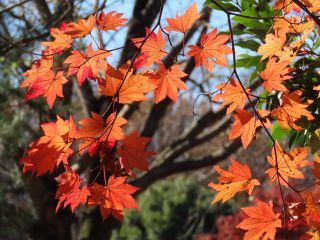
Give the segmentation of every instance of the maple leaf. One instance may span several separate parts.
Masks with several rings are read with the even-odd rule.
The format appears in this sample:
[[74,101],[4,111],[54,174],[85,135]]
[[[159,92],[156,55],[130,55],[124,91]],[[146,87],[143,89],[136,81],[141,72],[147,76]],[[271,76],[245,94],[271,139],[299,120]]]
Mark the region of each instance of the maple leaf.
[[[200,45],[201,46],[191,45],[187,47],[191,49],[190,50],[187,55],[195,57],[195,62],[196,66],[203,65],[208,71],[212,70],[213,64],[214,62],[219,65],[223,66],[227,66],[227,61],[224,55],[232,53],[232,49],[224,44],[230,39],[230,35],[217,35],[217,30],[216,28],[207,34],[201,34]],[[215,61],[212,60],[214,57]]]
[[278,32],[279,36],[277,34],[275,35],[271,33],[270,33],[266,35],[265,44],[260,46],[258,49],[258,53],[263,55],[261,59],[261,61],[276,54],[276,53],[282,49],[286,41],[286,35],[284,34],[279,33]]
[[33,62],[31,67],[32,68],[23,73],[23,77],[24,75],[26,77],[19,87],[24,88],[30,87],[31,84],[35,82],[37,78],[44,76],[45,76],[50,72],[52,71],[53,61],[53,57],[52,56],[48,57],[44,57]]
[[62,51],[71,47],[72,45],[73,39],[68,35],[63,33],[60,29],[56,28],[51,28],[50,30],[50,34],[54,39],[54,41],[50,42],[44,42],[40,43],[44,46],[46,46],[49,48],[48,51],[52,51],[54,53],[62,52]]
[[304,191],[300,193],[301,201],[292,203],[288,206],[288,210],[290,215],[289,226],[289,230],[296,226],[300,224],[305,225],[310,229],[305,235],[303,235],[301,239],[318,239],[319,235],[320,223],[320,213],[319,202],[315,198],[312,192],[306,192]]
[[283,128],[292,128],[298,131],[301,130],[301,126],[300,128],[295,122],[303,116],[305,116],[309,121],[314,120],[313,116],[306,108],[314,101],[310,100],[309,99],[306,103],[302,103],[300,99],[301,92],[299,91],[293,91],[295,92],[287,93],[289,92],[284,93],[281,97],[282,102],[280,107],[276,108],[272,110],[271,115],[277,119],[279,123],[279,125]]
[[[241,136],[241,140],[244,148],[246,149],[252,140],[255,135],[256,129],[262,125],[260,121],[256,116],[251,113],[241,109],[237,109],[235,114],[234,115],[234,122],[230,130],[229,136],[229,140],[232,140],[237,138]],[[269,120],[265,118],[265,117],[269,115],[269,111],[263,110],[258,110],[258,115],[259,113],[260,117],[264,122],[265,127],[270,128],[271,124]]]
[[86,203],[88,198],[91,194],[88,187],[86,186],[80,189],[78,185],[77,188],[75,188],[67,194],[65,194],[59,197],[59,201],[56,208],[56,213],[62,205],[62,203],[64,208],[70,205],[72,213],[74,212],[75,208],[79,206],[81,203],[84,204]]
[[[315,26],[315,22],[309,19],[306,19],[303,24],[302,20],[303,21],[301,18],[297,17],[296,18],[296,23],[290,28],[290,32],[295,34],[300,33],[300,34],[304,32],[305,34],[307,31],[309,35],[311,29],[311,32]],[[300,36],[299,39],[305,38],[304,36]]]
[[70,148],[75,138],[75,134],[76,130],[75,124],[71,116],[69,120],[64,120],[57,116],[57,121],[41,125],[45,135],[41,137],[31,144],[31,148],[27,151],[27,155],[20,159],[19,162],[24,165],[23,172],[31,171],[38,176],[43,174],[48,171],[52,172],[54,168],[62,163],[62,162],[66,165],[68,165],[68,160],[69,156],[73,153],[72,149]]
[[106,74],[107,78],[104,80],[100,79],[99,84],[100,92],[102,95],[111,96],[113,97],[113,100],[122,103],[130,103],[134,101],[142,101],[147,99],[144,94],[149,92],[155,89],[156,87],[149,79],[148,77],[138,73],[134,75],[132,69],[128,71],[129,64],[122,65],[118,71],[117,71],[110,66]]
[[124,168],[127,172],[134,168],[137,168],[141,170],[147,171],[148,169],[148,164],[146,160],[146,158],[147,158],[154,155],[156,153],[152,152],[145,152],[145,148],[148,143],[149,143],[150,139],[151,138],[141,137],[139,136],[138,132],[134,132],[122,139],[122,143],[119,148],[118,152],[121,158],[121,162]]
[[293,77],[288,75],[287,75],[290,71],[290,70],[287,66],[289,62],[286,61],[282,62],[276,62],[276,58],[270,58],[268,62],[267,63],[266,68],[262,71],[260,73],[261,78],[264,80],[263,85],[270,94],[274,90],[283,91],[283,92],[287,91],[287,89],[282,83],[282,82],[291,78]]
[[[299,38],[297,42],[290,43],[290,49],[298,47],[303,43],[310,32],[314,27],[314,21],[306,19],[304,19],[304,20],[299,17],[295,16],[291,16],[290,18],[286,17],[276,17],[275,20],[274,29],[278,32],[284,34],[288,33],[299,34]],[[305,32],[302,34],[300,33]]]
[[121,128],[128,121],[121,117],[117,117],[115,113],[110,114],[108,118],[104,121],[97,113],[92,113],[92,118],[88,118],[82,119],[79,123],[81,126],[77,133],[77,138],[83,142],[79,144],[79,149],[81,154],[86,148],[90,147],[94,148],[100,142],[107,142],[112,139],[115,140],[120,140],[124,138],[124,134]]
[[52,108],[54,103],[57,96],[62,97],[63,97],[62,86],[64,84],[68,82],[68,80],[63,76],[64,72],[62,71],[57,72],[55,75],[53,71],[49,71],[44,75],[42,76],[37,78],[30,86],[26,95],[25,96],[25,100],[30,100],[39,96],[41,96],[45,97],[50,108]]
[[296,52],[294,52],[291,48],[287,47],[283,47],[283,49],[274,54],[279,58],[279,63],[282,62],[287,62],[289,63],[294,61],[292,60],[294,60],[296,56]]
[[248,217],[235,227],[243,229],[247,231],[244,236],[243,240],[253,240],[262,239],[269,240],[275,239],[276,228],[281,228],[282,226],[279,213],[274,214],[272,203],[268,204],[258,200],[256,206],[246,207],[241,209]]
[[280,17],[276,17],[274,20],[274,24],[273,29],[274,27],[275,31],[286,33],[290,31],[295,25],[297,22],[297,18],[295,16],[289,17],[282,16]]
[[260,185],[259,181],[255,179],[252,179],[251,175],[251,171],[247,164],[242,164],[235,160],[231,160],[231,164],[228,169],[228,171],[222,169],[218,166],[213,167],[220,175],[218,178],[219,184],[208,183],[208,186],[218,191],[218,193],[210,204],[214,204],[221,200],[223,203],[227,201],[231,198],[238,192],[243,191],[247,191],[250,196],[255,185]]
[[310,240],[320,240],[320,231],[316,229],[310,229],[303,237],[302,235],[303,239]]
[[140,53],[138,57],[134,60],[133,65],[134,68],[137,69],[141,68],[142,67],[147,63],[147,59],[148,55],[147,53]]
[[117,31],[117,28],[126,26],[127,25],[123,23],[128,20],[126,18],[122,18],[123,14],[124,13],[118,13],[114,11],[112,11],[106,14],[103,12],[101,12],[97,20],[97,22],[99,29],[106,31],[113,30]]
[[61,196],[70,192],[74,189],[76,185],[79,186],[80,184],[80,177],[76,172],[72,170],[72,168],[67,166],[66,169],[66,171],[62,173],[57,177],[54,179],[56,180],[58,184],[58,187],[55,198],[57,199]]
[[[313,236],[319,237],[320,221],[320,212],[319,201],[315,198],[313,193],[311,192],[302,192],[302,196],[303,200],[302,205],[302,211],[301,215],[304,217],[305,221],[308,225],[309,228],[314,230],[314,235]],[[308,239],[318,239],[316,238],[305,238]],[[313,232],[309,231],[309,234]]]
[[122,221],[123,217],[123,212],[124,208],[138,208],[135,201],[132,197],[131,194],[135,193],[139,188],[133,186],[125,183],[126,177],[116,177],[113,175],[109,178],[107,186],[103,186],[99,184],[95,183],[90,189],[92,194],[89,199],[88,204],[100,207],[100,211],[104,220],[112,215],[119,220]]
[[36,141],[31,144],[31,148],[27,151],[27,155],[21,158],[19,161],[20,164],[23,164],[23,172],[25,173],[29,171],[30,171],[37,176],[44,175],[47,171],[52,172],[55,167],[57,164],[57,159],[61,158],[62,157],[64,159],[68,157],[73,152],[66,152],[62,153],[64,155],[62,156],[61,156],[61,152],[51,146],[49,146],[49,143],[45,144],[38,144]]
[[312,169],[312,171],[313,173],[316,178],[320,179],[320,156],[317,156],[317,154],[314,158],[314,169]]
[[296,48],[298,49],[304,44],[310,33],[312,33],[314,29],[313,25],[312,27],[307,30],[304,31],[302,35],[301,33],[299,37],[297,40],[297,41],[291,43],[289,47],[292,49]]
[[72,206],[71,207],[72,212],[74,212],[75,208],[81,203],[86,203],[88,198],[91,194],[87,187],[80,188],[81,182],[80,177],[77,173],[72,170],[72,168],[67,166],[66,171],[61,174],[57,177],[55,179],[58,183],[58,187],[55,198],[59,199],[58,203],[56,207],[56,212],[60,209],[63,203],[65,208],[68,205]]
[[274,5],[274,9],[278,10],[282,9],[285,14],[290,13],[292,9],[297,12],[300,12],[300,8],[294,3],[293,4],[292,0],[276,0]]
[[96,78],[99,74],[99,70],[106,71],[108,66],[105,58],[111,55],[111,53],[105,50],[100,49],[95,52],[92,48],[92,42],[88,46],[87,53],[79,52],[81,51],[75,50],[71,51],[71,55],[63,62],[69,65],[67,76],[76,74],[77,79],[80,87],[87,78]]
[[277,174],[280,174],[279,180],[281,184],[287,187],[288,185],[289,178],[300,179],[304,179],[304,174],[298,169],[308,165],[308,161],[305,160],[308,154],[308,148],[296,148],[291,151],[287,153],[281,148],[280,144],[276,143],[272,150],[272,155],[267,157],[267,160],[272,167],[264,172],[269,176],[271,182],[278,180]]
[[96,20],[94,15],[90,15],[87,20],[85,19],[80,19],[76,22],[72,22],[67,24],[65,28],[66,28],[64,33],[71,36],[73,38],[80,38],[84,37],[89,34],[90,34],[95,24]]
[[320,98],[320,85],[313,87],[313,91],[314,90],[318,92],[318,98]]
[[317,0],[305,0],[303,1],[306,6],[308,7],[311,12],[316,12],[320,11],[320,2]]
[[183,33],[185,33],[201,15],[198,12],[196,3],[193,3],[186,11],[184,15],[180,16],[177,13],[175,18],[166,18],[167,21],[169,26],[165,28],[168,32],[175,31]]
[[185,84],[181,79],[187,76],[184,72],[180,70],[180,66],[176,65],[171,66],[170,68],[166,69],[165,65],[160,61],[158,64],[159,65],[159,69],[153,73],[149,74],[145,74],[151,78],[153,83],[157,86],[154,93],[155,95],[155,102],[158,103],[163,100],[168,96],[171,100],[176,101],[178,97],[178,89],[182,89],[186,91],[187,90],[187,86]]
[[[212,101],[217,101],[221,99],[225,101],[221,104],[220,108],[225,107],[223,106],[230,105],[227,109],[227,114],[229,114],[236,109],[243,109],[245,105],[247,99],[247,95],[246,94],[242,88],[239,82],[231,78],[229,82],[227,84],[225,83],[221,83],[216,86],[216,88],[221,90],[223,92],[219,94],[216,94],[212,99]],[[250,94],[250,89],[246,89],[245,91],[249,94]]]
[[146,32],[146,37],[144,38],[132,38],[131,40],[137,48],[141,48],[141,54],[146,57],[145,58],[145,67],[149,67],[150,66],[154,63],[158,63],[162,57],[166,56],[167,52],[164,50],[165,44],[166,43],[164,38],[163,37],[161,30],[159,29],[157,35],[155,32],[151,32],[147,27]]

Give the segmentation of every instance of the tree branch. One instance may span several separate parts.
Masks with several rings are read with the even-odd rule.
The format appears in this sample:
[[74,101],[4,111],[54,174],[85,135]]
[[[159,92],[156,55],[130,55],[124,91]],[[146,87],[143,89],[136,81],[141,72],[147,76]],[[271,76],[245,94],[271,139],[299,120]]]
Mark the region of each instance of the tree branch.
[[158,180],[165,178],[173,174],[190,171],[196,170],[208,166],[212,166],[225,159],[238,150],[242,145],[240,141],[233,141],[232,143],[226,146],[211,154],[200,159],[189,160],[178,162],[165,162],[158,166],[152,169],[141,177],[129,183],[140,188],[140,193],[142,192],[151,185]]

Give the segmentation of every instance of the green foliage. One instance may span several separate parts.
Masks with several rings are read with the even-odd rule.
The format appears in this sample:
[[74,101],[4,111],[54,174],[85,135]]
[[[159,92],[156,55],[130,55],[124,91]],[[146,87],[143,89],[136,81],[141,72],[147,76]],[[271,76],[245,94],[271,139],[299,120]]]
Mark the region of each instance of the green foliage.
[[[282,128],[280,126],[277,121],[273,126],[271,130],[271,134],[274,140],[279,141],[289,134],[290,132],[290,130]],[[269,139],[269,143],[271,144],[271,142]]]
[[215,219],[218,215],[230,213],[230,208],[228,205],[218,206],[220,205],[210,206],[212,195],[205,187],[200,187],[198,183],[191,178],[183,177],[175,178],[159,182],[154,185],[142,195],[138,201],[141,211],[129,211],[120,230],[113,235],[113,240],[137,240],[144,239],[149,240],[172,239],[191,239],[193,234],[200,232],[209,232],[213,230]]
[[[218,2],[220,3],[219,4],[224,8],[229,11],[238,12],[242,10],[233,2],[235,1],[229,0],[222,0]],[[206,0],[205,2],[205,6],[206,5],[212,8],[213,9],[217,10],[221,10],[220,8],[209,0]]]

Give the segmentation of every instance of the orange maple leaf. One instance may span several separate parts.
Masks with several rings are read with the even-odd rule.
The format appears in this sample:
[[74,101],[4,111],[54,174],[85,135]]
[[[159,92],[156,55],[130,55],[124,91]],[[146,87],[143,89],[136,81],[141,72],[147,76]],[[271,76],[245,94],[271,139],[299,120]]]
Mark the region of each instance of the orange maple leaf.
[[208,186],[214,189],[219,192],[218,193],[210,204],[214,204],[221,200],[223,203],[227,201],[231,198],[238,192],[243,191],[247,191],[250,196],[255,185],[260,185],[259,181],[255,179],[252,179],[251,175],[251,171],[247,164],[242,164],[235,160],[231,160],[231,164],[228,169],[228,171],[222,169],[218,166],[213,167],[220,175],[218,178],[219,184],[208,183]]
[[37,78],[44,76],[46,76],[46,74],[52,71],[53,61],[53,57],[51,56],[49,57],[44,57],[33,62],[31,67],[32,68],[23,73],[23,77],[24,75],[26,77],[19,87],[23,88],[30,87],[31,84],[35,82]]
[[296,52],[294,52],[291,48],[287,47],[283,47],[283,49],[274,54],[279,58],[279,63],[282,62],[287,62],[289,63],[294,61],[292,60],[294,60],[296,56]]
[[303,0],[304,4],[308,7],[311,12],[315,12],[320,11],[320,2],[317,0]]
[[274,9],[278,10],[282,9],[284,13],[289,14],[292,9],[297,12],[300,12],[300,8],[296,4],[291,1],[293,0],[276,0],[274,5]]
[[282,185],[288,186],[289,177],[296,179],[304,179],[304,174],[298,169],[308,165],[306,158],[308,154],[308,148],[296,148],[291,151],[287,153],[281,148],[280,144],[276,143],[272,150],[272,155],[267,157],[268,161],[272,167],[264,172],[269,176],[271,182],[278,180],[277,174],[280,174],[279,180]]
[[42,42],[41,44],[48,47],[48,51],[52,51],[54,53],[61,52],[66,49],[70,48],[72,45],[73,39],[68,35],[63,33],[60,29],[56,28],[51,28],[50,30],[50,34],[54,39],[54,41],[50,42]]
[[65,208],[69,205],[70,205],[72,213],[74,212],[75,208],[79,206],[81,203],[84,204],[86,203],[88,198],[91,194],[88,187],[86,186],[82,188],[78,185],[68,193],[63,195],[59,197],[59,201],[56,208],[56,213],[62,205],[64,203],[63,207]]
[[153,73],[149,74],[145,74],[150,77],[153,83],[157,86],[154,93],[155,95],[155,102],[158,103],[163,100],[164,100],[167,95],[171,100],[176,101],[178,97],[178,89],[182,89],[186,91],[187,90],[187,86],[186,85],[181,79],[187,76],[184,72],[180,70],[180,66],[176,65],[171,66],[170,68],[166,69],[165,65],[160,61],[158,64],[159,65],[159,69]]
[[66,26],[66,30],[63,32],[68,35],[69,35],[73,38],[80,38],[84,37],[89,34],[90,34],[95,25],[96,19],[95,15],[90,15],[87,20],[85,19],[80,19],[76,22],[72,22],[67,24]]
[[141,170],[147,171],[148,169],[148,163],[145,158],[147,158],[154,155],[156,153],[152,152],[145,152],[145,148],[148,143],[149,143],[150,139],[151,138],[141,137],[139,136],[138,132],[134,132],[122,139],[122,143],[119,148],[118,152],[121,158],[121,162],[124,168],[127,172],[134,168],[137,168]]
[[292,49],[297,48],[298,51],[299,49],[304,44],[308,37],[310,33],[312,33],[314,29],[314,26],[311,26],[309,29],[304,31],[303,34],[300,34],[298,39],[295,41],[291,43],[289,47]]
[[57,177],[54,179],[56,180],[58,184],[58,188],[56,194],[56,199],[60,199],[58,198],[63,195],[68,193],[74,189],[76,185],[80,186],[80,176],[74,171],[73,171],[71,167],[66,167],[66,171],[62,173]]
[[46,74],[42,76],[37,78],[29,87],[27,94],[25,96],[25,100],[30,100],[39,96],[41,96],[45,97],[50,108],[52,108],[53,105],[57,96],[62,97],[63,99],[62,85],[68,82],[68,80],[63,76],[64,72],[60,71],[55,74],[54,73],[54,72],[50,70]]
[[[192,45],[188,46],[190,50],[187,55],[195,57],[195,62],[196,66],[203,65],[208,71],[212,70],[214,62],[219,65],[223,66],[227,66],[227,61],[224,55],[232,53],[232,49],[224,44],[230,39],[230,35],[217,35],[217,30],[216,28],[207,34],[202,34],[200,41],[200,46]],[[214,57],[215,61],[212,60]]]
[[[220,106],[220,108],[225,107],[223,106],[230,105],[227,109],[227,114],[229,114],[236,109],[243,109],[245,105],[247,99],[247,95],[246,94],[242,88],[239,82],[233,79],[229,79],[231,80],[226,84],[227,83],[221,83],[216,86],[216,88],[221,90],[222,92],[223,93],[216,94],[212,99],[212,101],[217,101],[221,99],[225,100],[224,101]],[[246,89],[245,91],[249,94],[250,94],[250,89]]]
[[266,37],[265,41],[266,43],[262,45],[258,48],[258,53],[263,55],[261,59],[261,61],[276,54],[276,53],[282,49],[286,41],[286,35],[279,32],[279,37],[277,34],[275,35],[271,33],[267,34]]
[[99,114],[95,113],[91,113],[93,118],[86,118],[80,121],[79,123],[81,126],[77,133],[77,138],[83,141],[79,145],[79,152],[82,153],[85,149],[89,147],[93,147],[100,142],[106,142],[111,139],[120,140],[124,138],[124,134],[121,128],[128,121],[121,117],[117,117],[115,113],[110,114],[108,118],[104,121]]
[[[256,129],[262,125],[259,119],[253,114],[244,110],[238,109],[234,115],[234,122],[231,128],[229,135],[229,140],[232,140],[237,138],[241,136],[241,140],[244,148],[246,149],[252,140],[255,135]],[[269,111],[263,110],[258,110],[258,115],[259,113],[260,117],[264,122],[265,127],[270,128],[271,124],[269,120],[265,118],[269,115]]]
[[241,209],[248,217],[235,227],[243,229],[247,231],[244,236],[243,240],[253,240],[262,239],[269,240],[275,239],[276,229],[282,227],[281,221],[279,213],[274,214],[272,203],[268,204],[258,200],[256,206],[246,207]]
[[298,22],[296,17],[294,16],[290,17],[280,16],[281,17],[276,17],[274,20],[274,24],[273,28],[277,31],[281,31],[281,32],[285,33],[289,32],[293,27],[294,29],[295,24]]
[[[286,54],[290,51],[295,48],[298,50],[305,41],[314,28],[314,21],[306,19],[301,19],[301,17],[293,16],[289,17],[291,18],[285,17],[276,17],[275,20],[274,29],[278,32],[282,34],[291,33],[296,34],[300,35],[299,36],[297,40],[290,43],[289,48],[284,46],[283,48],[284,49],[279,52],[275,53],[275,55],[280,57],[280,62],[281,60],[281,53],[285,49],[284,53]],[[296,53],[295,51],[294,56]]]
[[166,18],[167,21],[169,26],[165,28],[168,32],[175,31],[183,33],[185,33],[201,15],[198,12],[196,3],[194,3],[187,9],[184,15],[180,16],[177,13],[175,18]]
[[118,13],[114,11],[112,11],[106,14],[103,12],[101,12],[97,20],[97,22],[99,29],[106,31],[113,30],[117,31],[117,28],[126,26],[127,25],[123,23],[128,20],[126,18],[122,18],[123,14],[124,13]]
[[70,148],[75,138],[75,134],[76,130],[75,123],[70,115],[70,120],[64,120],[57,116],[57,121],[41,125],[45,135],[41,137],[37,140],[31,144],[31,148],[27,151],[27,155],[20,159],[20,163],[24,164],[23,172],[31,171],[38,176],[43,174],[48,171],[52,172],[55,166],[57,166],[62,162],[66,165],[68,165],[68,158],[73,152],[71,148]]
[[88,204],[100,207],[100,211],[102,215],[104,220],[112,215],[117,219],[121,221],[123,220],[123,212],[124,208],[138,208],[137,204],[131,195],[136,192],[139,188],[133,186],[125,183],[126,177],[116,177],[113,175],[109,178],[107,186],[103,186],[99,184],[95,183],[90,189],[92,194],[89,199]]
[[320,98],[320,85],[313,87],[313,90],[318,92],[318,98]]
[[63,62],[69,65],[67,76],[76,74],[79,85],[81,86],[88,76],[88,78],[95,78],[99,76],[99,70],[106,71],[108,66],[105,58],[111,55],[111,53],[105,50],[100,49],[95,52],[92,48],[92,42],[88,46],[87,53],[84,53],[77,50],[73,50],[68,58]]
[[137,48],[141,48],[141,53],[144,57],[145,59],[144,66],[147,67],[151,66],[154,63],[158,63],[161,59],[162,57],[166,56],[167,52],[164,50],[165,44],[166,43],[164,38],[163,37],[161,30],[159,29],[157,34],[154,32],[151,33],[150,29],[146,28],[146,34],[147,40],[144,39],[146,38],[132,38],[131,40]]
[[282,82],[291,78],[293,77],[288,75],[287,75],[290,71],[290,70],[287,66],[289,62],[285,61],[281,62],[276,62],[276,58],[270,58],[268,62],[267,63],[266,68],[262,71],[260,73],[261,78],[264,80],[263,85],[270,94],[274,90],[276,90],[284,92],[288,90],[287,89],[282,83]]
[[148,77],[138,73],[134,75],[132,69],[128,70],[129,64],[124,64],[117,70],[113,69],[110,65],[106,73],[107,77],[106,79],[99,79],[99,84],[100,94],[113,97],[114,101],[122,103],[130,103],[134,101],[143,101],[147,99],[144,94],[149,92],[155,89],[156,87]]
[[310,121],[315,119],[313,115],[306,109],[312,102],[312,100],[309,100],[303,104],[300,99],[301,92],[299,91],[294,91],[296,92],[287,93],[289,92],[284,93],[281,97],[282,103],[280,107],[273,109],[271,113],[273,117],[277,119],[279,123],[282,128],[292,128],[298,131],[301,130],[301,127],[297,125],[296,121],[302,117],[304,116]]
[[[313,229],[315,231],[310,231],[309,234],[313,232],[315,235],[313,236],[318,236],[319,238],[320,231],[319,233],[320,225],[319,220],[320,214],[320,210],[319,203],[318,199],[315,198],[312,192],[302,192],[303,203],[302,204],[303,208],[302,209],[302,215],[307,223],[309,228]],[[313,239],[318,240],[318,238],[304,238],[307,239]]]

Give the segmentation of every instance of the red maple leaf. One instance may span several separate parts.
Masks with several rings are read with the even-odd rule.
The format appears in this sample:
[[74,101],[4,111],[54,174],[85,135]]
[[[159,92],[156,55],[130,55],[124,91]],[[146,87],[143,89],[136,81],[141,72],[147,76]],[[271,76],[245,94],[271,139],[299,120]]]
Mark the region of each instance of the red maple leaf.
[[141,53],[145,58],[145,62],[144,66],[147,67],[151,66],[154,63],[158,63],[161,59],[162,57],[166,56],[167,52],[164,49],[166,43],[164,38],[163,37],[161,30],[158,30],[158,33],[152,32],[147,27],[146,32],[146,37],[144,38],[133,38],[131,39],[134,44],[137,48],[141,48]]
[[67,75],[76,75],[80,87],[87,78],[95,78],[99,76],[99,70],[106,71],[108,66],[105,58],[111,55],[111,53],[105,50],[100,49],[95,52],[92,48],[92,43],[90,43],[87,50],[87,53],[84,53],[77,50],[73,50],[68,58],[63,62],[70,65],[69,67]]
[[147,158],[154,155],[156,153],[152,152],[145,152],[145,148],[148,143],[149,143],[150,139],[151,138],[141,137],[139,136],[138,132],[133,132],[122,140],[122,143],[119,148],[118,152],[121,158],[121,164],[122,162],[124,168],[127,172],[134,168],[137,168],[141,170],[148,170],[148,164],[146,160],[146,158]]
[[64,72],[60,71],[55,74],[54,72],[50,70],[44,75],[35,79],[33,83],[29,85],[29,88],[27,93],[25,96],[25,100],[30,100],[39,96],[44,96],[47,100],[48,105],[52,108],[57,96],[62,97],[63,97],[62,86],[63,85],[67,83],[69,81],[63,76]]
[[139,73],[133,74],[132,69],[128,70],[130,64],[125,63],[117,70],[109,66],[106,73],[107,77],[106,79],[99,79],[99,85],[100,93],[104,95],[113,97],[113,101],[124,103],[130,103],[134,101],[141,101],[146,100],[145,94],[151,91],[156,87],[148,78],[148,77],[143,75]]
[[42,175],[48,171],[52,172],[54,168],[62,163],[62,162],[66,165],[68,165],[68,158],[73,152],[70,147],[75,139],[75,135],[76,129],[74,122],[70,115],[70,120],[64,120],[57,116],[57,121],[41,125],[45,135],[41,137],[35,141],[31,144],[31,148],[27,151],[27,155],[20,159],[20,163],[24,164],[23,172],[31,171],[37,175]]
[[92,194],[89,199],[88,204],[98,206],[100,207],[100,211],[104,219],[105,219],[112,215],[116,218],[121,221],[123,220],[123,210],[126,208],[138,208],[137,204],[131,195],[136,192],[139,188],[133,186],[125,183],[126,177],[116,177],[113,175],[108,179],[107,187],[96,183],[91,187],[90,186],[90,191]]
[[128,122],[124,118],[116,116],[116,113],[112,113],[105,121],[96,113],[91,113],[93,118],[86,118],[80,121],[79,123],[81,126],[77,134],[77,139],[81,140],[81,143],[79,145],[79,152],[81,153],[90,146],[91,150],[91,154],[93,154],[97,148],[97,144],[102,143],[109,145],[109,140],[120,140],[124,138],[124,134],[121,127]]

